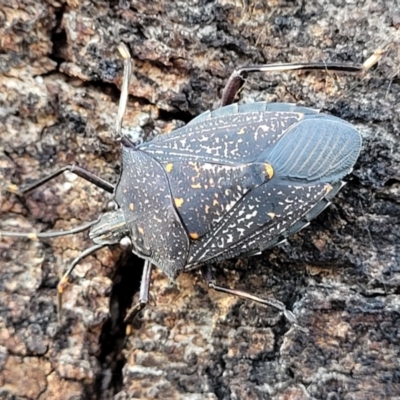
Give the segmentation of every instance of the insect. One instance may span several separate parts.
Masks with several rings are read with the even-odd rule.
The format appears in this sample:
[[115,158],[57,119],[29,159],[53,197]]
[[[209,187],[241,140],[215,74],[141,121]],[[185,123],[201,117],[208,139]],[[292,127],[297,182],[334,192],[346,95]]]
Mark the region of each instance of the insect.
[[157,266],[172,280],[181,272],[200,266],[210,288],[275,307],[283,312],[289,320],[295,321],[293,314],[285,308],[284,304],[274,299],[265,299],[241,291],[218,286],[212,276],[209,264],[228,258],[257,254],[276,245],[303,228],[329,205],[331,200],[343,186],[342,178],[351,172],[361,150],[361,136],[352,125],[336,117],[320,113],[316,110],[291,104],[258,102],[244,105],[234,104],[235,96],[243,84],[245,75],[254,72],[301,70],[323,70],[351,72],[362,72],[371,65],[350,65],[339,63],[276,64],[247,67],[236,70],[230,77],[222,95],[221,108],[201,114],[184,127],[137,146],[120,132],[127,102],[129,82],[132,70],[132,63],[127,47],[121,44],[119,49],[124,59],[124,76],[115,130],[117,139],[121,141],[122,171],[116,187],[77,165],[69,165],[34,183],[19,189],[11,184],[9,190],[22,195],[49,181],[67,170],[114,195],[118,208],[103,214],[96,220],[67,231],[35,233],[0,232],[4,236],[36,238],[47,238],[76,233],[89,229],[89,235],[95,244],[74,260],[58,285],[59,307],[61,311],[61,295],[71,273],[80,260],[103,247],[129,239],[134,253],[145,259],[139,302],[130,312],[136,314],[148,301],[152,266]]

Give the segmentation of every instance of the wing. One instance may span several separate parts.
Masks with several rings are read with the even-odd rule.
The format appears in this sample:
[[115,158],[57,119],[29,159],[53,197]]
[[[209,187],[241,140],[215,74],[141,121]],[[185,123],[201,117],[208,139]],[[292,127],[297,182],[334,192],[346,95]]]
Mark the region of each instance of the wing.
[[[300,112],[290,111],[285,112],[277,111],[247,111],[248,107],[228,106],[212,112],[206,112],[184,127],[138,146],[139,149],[151,155],[160,162],[172,162],[178,160],[218,163],[227,165],[242,164],[254,161],[261,155],[264,150],[274,145],[285,133],[292,126],[303,119],[306,114]],[[268,103],[255,103],[260,104],[265,108]]]
[[326,182],[335,183],[351,171],[359,155],[361,148],[361,136],[353,126],[342,120],[321,114],[314,116],[309,116],[289,129],[276,144],[265,149],[258,159],[269,163],[273,166],[276,177],[285,181],[300,182]]
[[251,191],[227,213],[224,219],[214,226],[214,230],[191,244],[188,267],[208,261],[215,261],[263,250],[271,247],[308,224],[307,222],[321,212],[329,202],[331,192],[336,193],[340,187],[340,183],[334,187],[329,184],[289,184],[270,181]]
[[246,106],[233,105],[203,114],[182,129],[139,147],[160,163],[166,172],[176,209],[191,239],[187,267],[204,262],[227,258],[268,248],[303,227],[322,210],[341,187],[340,179],[350,172],[360,152],[361,140],[359,133],[348,123],[338,118],[318,113],[314,110],[285,104],[270,105],[266,103],[256,103]]
[[320,113],[313,109],[282,103],[271,103],[260,102],[239,106],[235,104],[201,114],[186,126],[167,135],[163,135],[137,148],[149,154],[160,163],[183,161],[206,162],[227,165],[235,165],[256,162],[266,162],[272,164],[277,173],[286,179],[311,182],[321,179],[325,182],[337,181],[349,172],[358,157],[361,146],[361,137],[351,124],[338,118]]
[[233,165],[225,165],[192,161],[175,161],[177,162],[164,164],[175,206],[186,229],[192,239],[197,239],[210,232],[243,197],[252,190],[266,182],[272,177],[272,167],[266,163],[256,163]]

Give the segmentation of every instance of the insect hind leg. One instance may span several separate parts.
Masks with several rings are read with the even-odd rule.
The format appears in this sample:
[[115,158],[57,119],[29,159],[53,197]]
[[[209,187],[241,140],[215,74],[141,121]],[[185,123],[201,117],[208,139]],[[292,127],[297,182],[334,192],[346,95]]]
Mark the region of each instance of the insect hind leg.
[[220,107],[222,107],[233,103],[237,94],[245,83],[245,78],[248,73],[261,72],[273,72],[298,71],[308,71],[321,70],[352,73],[362,73],[374,66],[383,56],[387,51],[384,49],[378,49],[362,64],[351,64],[332,62],[328,63],[322,62],[300,63],[269,64],[249,66],[237,69],[230,76],[223,90]]
[[243,299],[250,300],[265,306],[269,306],[273,307],[281,312],[290,323],[298,325],[297,319],[291,311],[287,310],[285,305],[281,302],[273,298],[262,298],[254,295],[250,293],[235,289],[231,289],[217,285],[215,280],[213,276],[211,268],[207,265],[200,268],[204,278],[208,285],[208,287],[219,292],[230,294],[238,297]]

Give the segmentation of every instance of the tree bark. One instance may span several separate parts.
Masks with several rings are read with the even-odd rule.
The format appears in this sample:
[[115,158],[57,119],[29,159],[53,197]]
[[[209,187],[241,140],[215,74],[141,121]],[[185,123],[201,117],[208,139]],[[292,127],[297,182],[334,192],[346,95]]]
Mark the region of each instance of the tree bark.
[[311,73],[259,74],[250,76],[240,94],[240,102],[268,101],[291,102],[320,109],[353,123],[363,136],[363,152],[345,186],[329,207],[306,228],[283,245],[252,258],[229,260],[213,266],[219,284],[283,301],[308,332],[291,325],[275,310],[209,290],[197,271],[182,274],[172,283],[157,269],[152,274],[151,302],[135,321],[129,333],[123,323],[124,314],[137,299],[143,262],[117,246],[99,251],[79,263],[65,292],[62,325],[58,326],[55,297],[58,280],[74,258],[91,245],[86,233],[43,241],[0,238],[0,397],[23,399],[388,399],[400,396],[400,293],[400,189],[399,114],[400,16],[394,0],[356,2],[313,0],[305,2],[216,0],[212,1],[59,1],[22,0],[0,3],[0,123],[1,229],[21,231],[64,230],[97,218],[113,197],[68,173],[22,197],[6,191],[8,183],[23,185],[68,164],[77,164],[115,184],[120,173],[119,144],[112,139],[122,75],[122,62],[116,49],[121,41],[128,45],[135,63],[124,127],[135,140],[149,140],[184,125],[200,113],[217,107],[225,81],[236,67],[254,64],[315,61],[362,62],[377,49],[391,45],[378,67],[361,76],[319,72]]

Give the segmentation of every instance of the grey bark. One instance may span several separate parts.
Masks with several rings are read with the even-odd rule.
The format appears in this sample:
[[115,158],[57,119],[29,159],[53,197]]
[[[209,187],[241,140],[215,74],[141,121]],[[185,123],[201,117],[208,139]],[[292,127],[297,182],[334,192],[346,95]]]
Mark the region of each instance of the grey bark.
[[122,41],[130,47],[135,64],[125,125],[135,137],[145,140],[170,131],[204,111],[216,107],[225,81],[235,67],[259,63],[315,61],[363,62],[377,47],[392,46],[377,68],[363,77],[318,73],[251,76],[240,95],[242,103],[260,100],[289,102],[319,108],[354,123],[364,138],[363,152],[347,184],[331,206],[308,227],[284,245],[253,258],[227,261],[216,266],[216,276],[221,284],[280,300],[290,307],[309,334],[289,325],[275,310],[209,291],[197,272],[182,274],[173,285],[158,270],[153,273],[151,303],[135,322],[128,336],[121,320],[138,291],[142,262],[117,247],[102,250],[81,262],[64,296],[64,324],[58,327],[55,303],[56,283],[71,261],[91,243],[85,234],[40,242],[0,238],[0,398],[30,399],[392,399],[400,397],[399,332],[400,228],[399,77],[400,15],[395,1],[231,1],[69,1],[65,2],[20,0],[0,3],[0,129],[1,229],[27,231],[69,228],[98,217],[111,197],[69,173],[21,198],[5,191],[8,183],[23,184],[69,163],[77,163],[115,184],[120,168],[119,147],[112,139],[123,66],[115,47]]

